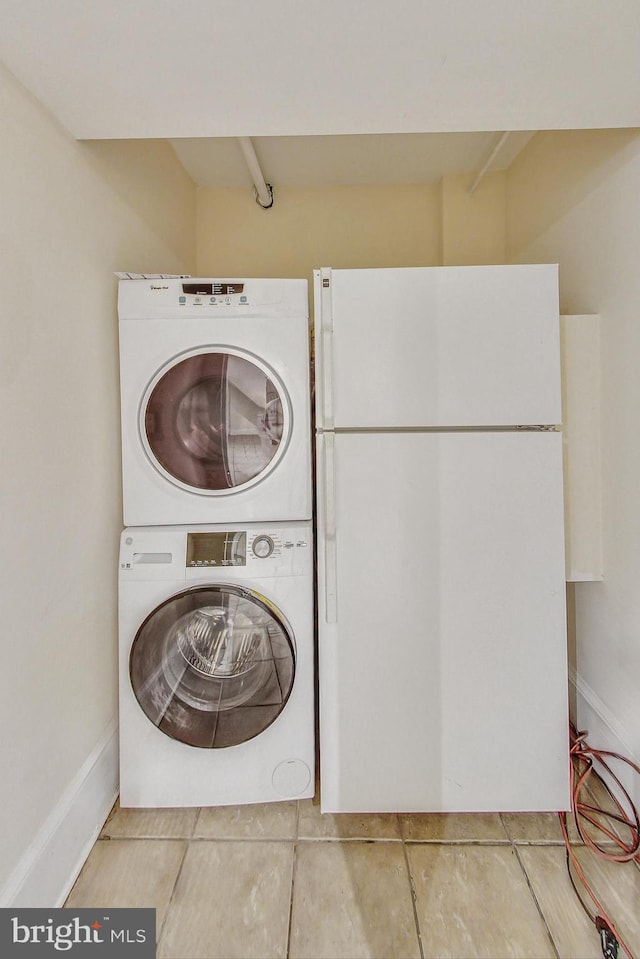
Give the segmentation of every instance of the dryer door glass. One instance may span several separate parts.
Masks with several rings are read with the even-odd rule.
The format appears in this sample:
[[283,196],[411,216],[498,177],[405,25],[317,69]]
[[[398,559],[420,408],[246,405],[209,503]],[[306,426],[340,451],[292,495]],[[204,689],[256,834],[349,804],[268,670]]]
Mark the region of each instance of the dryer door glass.
[[274,466],[285,447],[290,419],[283,388],[276,386],[275,377],[245,357],[225,352],[201,352],[175,363],[160,375],[143,405],[141,426],[146,447],[155,465],[171,480],[196,490],[213,493],[241,487],[258,479]]
[[192,588],[172,597],[154,610],[138,630],[130,654],[130,676],[133,690],[143,711],[156,726],[170,737],[193,746],[215,748],[233,746],[253,738],[270,726],[285,706],[293,685],[295,666],[294,642],[284,618],[258,594],[240,587],[222,585]]

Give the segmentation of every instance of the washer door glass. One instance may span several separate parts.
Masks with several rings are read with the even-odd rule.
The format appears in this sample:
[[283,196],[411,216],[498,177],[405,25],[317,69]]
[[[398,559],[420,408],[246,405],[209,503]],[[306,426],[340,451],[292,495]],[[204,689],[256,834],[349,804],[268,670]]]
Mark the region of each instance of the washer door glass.
[[215,748],[232,746],[254,738],[273,722],[285,706],[293,684],[295,668],[294,644],[284,618],[258,594],[240,587],[222,585],[195,587],[172,597],[154,610],[141,626],[134,640],[130,655],[130,677],[134,694],[147,717],[163,732],[175,739],[193,746]]
[[227,352],[200,352],[181,360],[162,372],[152,385],[143,405],[141,427],[145,446],[154,463],[164,475],[179,485],[210,493],[229,491],[255,481],[274,466],[285,447],[290,418],[283,388],[276,385],[275,375],[245,357]]

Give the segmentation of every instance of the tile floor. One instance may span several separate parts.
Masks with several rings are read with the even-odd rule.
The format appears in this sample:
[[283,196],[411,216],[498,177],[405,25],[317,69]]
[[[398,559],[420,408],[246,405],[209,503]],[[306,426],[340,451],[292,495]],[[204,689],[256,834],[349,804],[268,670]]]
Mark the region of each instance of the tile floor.
[[[410,959],[522,957],[528,959],[602,959],[598,936],[578,903],[566,874],[564,847],[556,814],[394,815],[322,815],[313,800],[251,806],[168,810],[125,810],[115,805],[65,905],[72,907],[156,907],[158,959]],[[577,855],[635,956],[640,956],[640,869],[635,863],[615,864],[594,857],[572,833]]]

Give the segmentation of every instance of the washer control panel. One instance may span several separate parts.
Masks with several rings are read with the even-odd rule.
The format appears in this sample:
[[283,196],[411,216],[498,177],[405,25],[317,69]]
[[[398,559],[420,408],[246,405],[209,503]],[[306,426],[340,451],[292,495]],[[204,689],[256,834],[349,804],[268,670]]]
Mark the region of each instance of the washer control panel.
[[239,528],[222,526],[191,528],[182,527],[164,528],[136,528],[125,530],[121,540],[120,571],[126,578],[150,580],[186,579],[195,582],[210,579],[212,575],[241,582],[245,578],[267,578],[308,574],[313,569],[313,536],[311,524],[290,522],[279,524],[248,524]]
[[306,537],[298,535],[298,531],[292,530],[290,536],[280,531],[267,533],[242,530],[230,530],[232,531],[188,532],[187,540],[186,566],[190,568],[212,568],[244,566],[253,559],[260,560],[277,559],[300,549],[307,549],[309,545]]
[[275,527],[262,527],[256,523],[255,527],[222,531],[191,531],[187,532],[186,569],[188,577],[201,571],[229,568],[229,573],[240,573],[240,566],[251,576],[266,577],[277,575],[296,575],[311,568],[313,559],[311,531],[310,527],[299,527],[294,524]]

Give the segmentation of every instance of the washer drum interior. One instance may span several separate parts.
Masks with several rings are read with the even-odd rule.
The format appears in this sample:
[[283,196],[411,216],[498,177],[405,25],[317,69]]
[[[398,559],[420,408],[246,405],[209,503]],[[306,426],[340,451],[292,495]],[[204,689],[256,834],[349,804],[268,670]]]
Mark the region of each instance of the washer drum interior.
[[165,734],[188,745],[207,748],[230,747],[252,739],[271,725],[285,706],[293,685],[295,669],[295,645],[286,620],[257,593],[236,585],[194,587],[170,598],[149,615],[136,634],[130,654],[130,679],[135,696],[147,717]]

